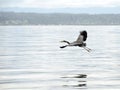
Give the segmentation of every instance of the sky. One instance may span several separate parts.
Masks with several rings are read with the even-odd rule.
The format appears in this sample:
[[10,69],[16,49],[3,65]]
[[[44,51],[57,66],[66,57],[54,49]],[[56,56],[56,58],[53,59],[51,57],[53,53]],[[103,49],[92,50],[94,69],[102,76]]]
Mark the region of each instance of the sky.
[[15,8],[13,7],[18,8],[38,8],[49,9],[64,8],[110,8],[108,9],[115,8],[119,8],[120,11],[120,0],[0,0],[0,8]]

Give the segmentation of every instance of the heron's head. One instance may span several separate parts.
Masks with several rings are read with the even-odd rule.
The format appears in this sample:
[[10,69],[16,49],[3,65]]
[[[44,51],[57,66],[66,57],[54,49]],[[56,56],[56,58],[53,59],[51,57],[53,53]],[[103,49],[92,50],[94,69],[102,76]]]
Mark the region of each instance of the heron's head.
[[63,41],[59,41],[62,42],[67,42],[65,40],[61,40]]

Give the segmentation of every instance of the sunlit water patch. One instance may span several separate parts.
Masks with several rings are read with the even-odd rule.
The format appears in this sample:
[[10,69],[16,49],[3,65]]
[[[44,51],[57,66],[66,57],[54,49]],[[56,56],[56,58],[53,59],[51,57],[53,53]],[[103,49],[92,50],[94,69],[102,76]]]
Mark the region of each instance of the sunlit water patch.
[[[88,90],[119,90],[120,88],[120,52],[119,54],[120,48],[120,26],[0,26],[0,90],[75,90],[79,89]],[[79,47],[69,47],[62,49],[58,47],[65,44],[58,41],[65,40],[72,41],[76,40],[80,30],[87,30],[88,34],[88,38],[86,42],[88,47],[92,49],[90,53]]]

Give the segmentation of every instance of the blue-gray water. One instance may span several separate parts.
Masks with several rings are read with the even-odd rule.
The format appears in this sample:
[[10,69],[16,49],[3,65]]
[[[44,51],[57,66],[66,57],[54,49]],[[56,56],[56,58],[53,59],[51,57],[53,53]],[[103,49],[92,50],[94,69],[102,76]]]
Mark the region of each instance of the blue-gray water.
[[[0,26],[0,90],[120,90],[120,26]],[[62,49],[58,47],[65,44],[58,42],[62,40],[75,41],[78,36],[80,31],[85,29],[88,33],[88,38],[86,42],[88,47],[92,49],[90,53],[79,47],[69,47]],[[81,74],[87,76],[85,77],[78,78]]]

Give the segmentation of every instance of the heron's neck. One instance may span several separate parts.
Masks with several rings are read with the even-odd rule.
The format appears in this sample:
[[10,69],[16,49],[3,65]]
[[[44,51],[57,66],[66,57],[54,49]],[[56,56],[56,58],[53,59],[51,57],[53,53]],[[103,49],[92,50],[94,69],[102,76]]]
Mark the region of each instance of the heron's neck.
[[70,42],[65,40],[64,41],[65,43],[70,44]]

